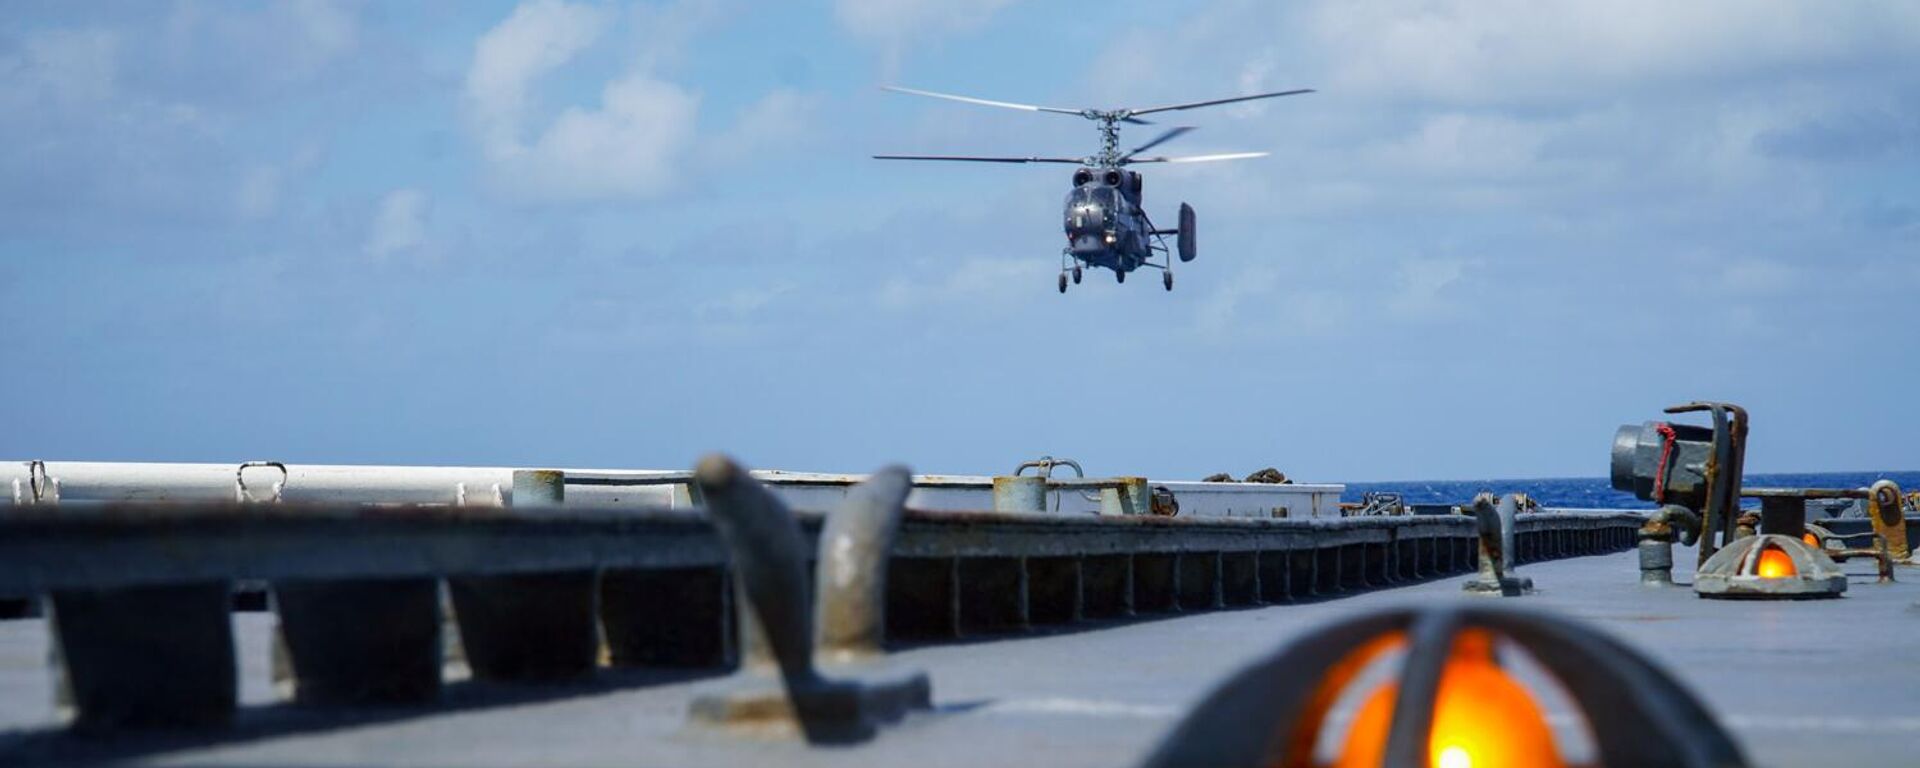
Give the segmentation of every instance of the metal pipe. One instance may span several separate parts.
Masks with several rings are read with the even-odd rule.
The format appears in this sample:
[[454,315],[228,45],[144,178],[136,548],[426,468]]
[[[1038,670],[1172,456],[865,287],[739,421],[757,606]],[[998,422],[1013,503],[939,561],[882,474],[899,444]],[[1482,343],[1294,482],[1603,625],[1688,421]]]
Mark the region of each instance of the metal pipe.
[[1676,538],[1684,544],[1692,544],[1700,538],[1701,518],[1683,505],[1667,504],[1650,516],[1638,531],[1638,551],[1642,585],[1656,587],[1672,585],[1672,546]]
[[[514,468],[333,465],[266,462],[204,463],[44,462],[0,461],[0,487],[13,486],[12,505],[54,502],[231,502],[243,496],[262,501],[275,499],[285,503],[405,504],[503,506],[510,503]],[[1295,517],[1333,516],[1343,487],[1337,484],[1246,485],[1227,486],[1183,481],[1148,482],[1178,495],[1184,516],[1268,518],[1285,508]],[[701,501],[687,471],[563,469],[568,507],[700,506]],[[866,475],[759,470],[749,473],[796,509],[829,510]],[[907,506],[917,509],[958,511],[991,509],[993,477],[917,474]],[[1122,488],[1139,495],[1133,478],[1062,478],[1048,478],[1049,490],[1060,495],[1058,512],[1095,514],[1101,510],[1099,491]],[[1151,506],[1143,495],[1136,506],[1145,511]]]

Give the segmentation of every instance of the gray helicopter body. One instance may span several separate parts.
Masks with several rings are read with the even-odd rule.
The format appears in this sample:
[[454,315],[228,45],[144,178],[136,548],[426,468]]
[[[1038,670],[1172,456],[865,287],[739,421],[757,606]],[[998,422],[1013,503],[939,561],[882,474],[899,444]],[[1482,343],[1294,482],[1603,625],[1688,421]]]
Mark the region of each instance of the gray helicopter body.
[[[1086,158],[931,155],[875,155],[875,159],[1015,163],[1053,163],[1078,165],[1063,210],[1066,245],[1061,252],[1062,264],[1057,286],[1063,294],[1070,282],[1081,283],[1084,267],[1112,269],[1118,282],[1124,282],[1127,274],[1146,267],[1161,270],[1163,286],[1170,291],[1173,284],[1172,257],[1176,252],[1182,262],[1195,259],[1195,211],[1182,202],[1175,228],[1155,229],[1142,202],[1143,177],[1126,166],[1141,163],[1183,163],[1241,159],[1264,156],[1264,151],[1178,157],[1142,156],[1143,152],[1194,129],[1184,126],[1171,128],[1141,146],[1122,152],[1118,142],[1119,124],[1148,125],[1139,115],[1313,92],[1307,88],[1150,108],[1103,110],[1044,107],[887,86],[887,90],[982,105],[1030,111],[1076,115],[1098,122],[1103,141],[1099,153]],[[1166,242],[1167,235],[1176,238],[1172,247]]]
[[1194,228],[1191,208],[1183,204],[1182,227],[1174,230],[1156,230],[1147,215],[1142,200],[1143,177],[1139,173],[1118,168],[1082,168],[1073,175],[1074,186],[1066,197],[1063,214],[1066,245],[1064,255],[1072,260],[1074,272],[1082,265],[1112,269],[1118,277],[1149,265],[1156,254],[1164,255],[1166,250],[1161,238],[1169,234],[1177,235],[1183,261],[1193,259]]

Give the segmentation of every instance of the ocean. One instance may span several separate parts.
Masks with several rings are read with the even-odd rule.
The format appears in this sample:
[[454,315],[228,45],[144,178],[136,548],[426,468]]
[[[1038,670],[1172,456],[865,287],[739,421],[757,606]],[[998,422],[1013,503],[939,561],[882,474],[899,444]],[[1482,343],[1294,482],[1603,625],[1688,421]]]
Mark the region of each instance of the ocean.
[[[1528,494],[1543,506],[1563,508],[1650,509],[1653,503],[1636,499],[1629,493],[1612,490],[1608,478],[1591,478],[1553,478],[1486,480],[1408,481],[1347,483],[1342,501],[1359,502],[1364,493],[1376,491],[1397,492],[1410,504],[1440,503],[1459,504],[1469,502],[1480,490],[1501,494],[1518,492]],[[1905,492],[1920,490],[1920,471],[1888,471],[1791,474],[1748,474],[1743,481],[1744,486],[1771,487],[1861,488],[1881,479],[1892,479]]]

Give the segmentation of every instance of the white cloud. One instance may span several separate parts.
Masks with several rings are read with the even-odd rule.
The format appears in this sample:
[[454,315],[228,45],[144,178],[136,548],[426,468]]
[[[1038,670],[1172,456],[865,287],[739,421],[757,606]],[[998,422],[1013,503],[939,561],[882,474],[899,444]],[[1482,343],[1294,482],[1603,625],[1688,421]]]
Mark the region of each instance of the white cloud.
[[374,214],[363,250],[367,255],[376,259],[384,259],[421,248],[427,241],[426,220],[430,210],[426,194],[418,189],[403,188],[391,191],[379,203]]
[[1444,0],[1413,5],[1394,2],[1339,2],[1314,4],[1299,20],[1301,37],[1329,59],[1333,77],[1329,88],[1394,93],[1455,103],[1608,102],[1627,86],[1670,85],[1763,70],[1790,72],[1821,67],[1875,50],[1912,60],[1911,48],[1920,42],[1920,7],[1910,3],[1748,2],[1725,0],[1673,3],[1660,0],[1618,0],[1609,3],[1531,2],[1524,0]]
[[492,156],[499,179],[514,195],[541,200],[600,200],[651,196],[667,188],[675,180],[678,164],[693,137],[699,99],[676,86],[640,72],[606,84],[599,109],[567,108],[532,145],[516,145]]
[[528,90],[535,80],[567,63],[598,38],[610,16],[594,7],[551,0],[537,0],[519,5],[509,17],[483,35],[477,43],[465,83],[467,101],[490,152],[517,146]]
[[518,6],[512,15],[480,38],[467,76],[466,93],[470,113],[497,186],[512,197],[536,201],[584,201],[640,198],[659,193],[674,182],[680,159],[693,139],[699,98],[641,67],[606,83],[596,107],[569,106],[528,139],[530,90],[540,78],[563,66],[594,43],[614,16],[598,8],[552,0],[536,0]]

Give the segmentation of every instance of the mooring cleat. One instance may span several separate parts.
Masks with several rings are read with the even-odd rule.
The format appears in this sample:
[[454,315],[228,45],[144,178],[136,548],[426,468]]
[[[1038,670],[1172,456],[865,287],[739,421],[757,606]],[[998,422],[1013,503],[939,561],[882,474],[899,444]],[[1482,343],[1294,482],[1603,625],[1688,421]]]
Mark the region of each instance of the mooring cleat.
[[798,732],[811,744],[853,743],[873,738],[879,725],[931,706],[930,681],[924,673],[893,668],[886,663],[881,645],[884,635],[885,566],[912,481],[904,467],[888,467],[849,492],[845,502],[829,517],[821,538],[816,590],[821,599],[817,615],[811,612],[803,580],[806,559],[799,524],[782,502],[726,457],[710,456],[694,472],[715,523],[732,554],[742,652],[741,671],[693,701],[688,716],[696,723]]
[[1480,493],[1472,502],[1471,509],[1475,520],[1479,551],[1479,573],[1461,585],[1464,592],[1479,595],[1521,596],[1533,591],[1533,584],[1530,578],[1511,574],[1515,516],[1520,506],[1520,499],[1511,493],[1502,497],[1496,506],[1491,493]]

